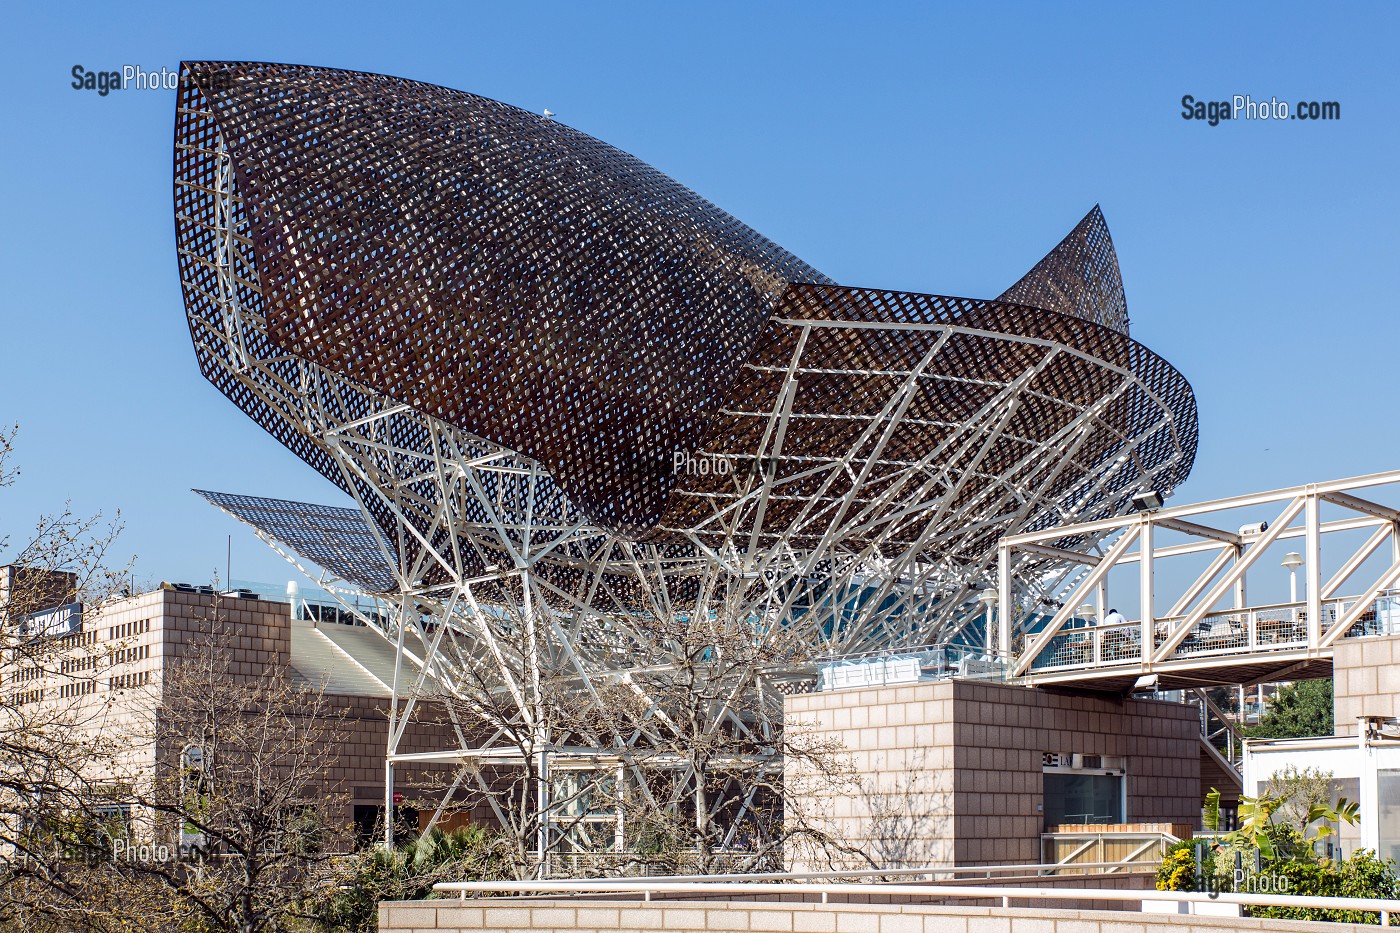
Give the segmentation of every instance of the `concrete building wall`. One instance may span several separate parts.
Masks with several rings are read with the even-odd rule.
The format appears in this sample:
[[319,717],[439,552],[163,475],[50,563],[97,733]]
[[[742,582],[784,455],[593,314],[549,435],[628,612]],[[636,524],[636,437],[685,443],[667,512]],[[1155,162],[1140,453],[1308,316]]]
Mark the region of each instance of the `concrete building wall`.
[[1358,718],[1364,716],[1373,716],[1388,719],[1400,717],[1400,636],[1374,636],[1362,638],[1343,638],[1335,643],[1333,666],[1334,711],[1335,735],[1358,736]]
[[[742,933],[749,931],[782,931],[786,933],[935,933],[1150,933],[1173,931],[1272,931],[1302,933],[1320,928],[1316,922],[1199,915],[1189,916],[1104,910],[903,904],[812,903],[690,900],[610,903],[602,901],[582,902],[576,899],[543,899],[504,904],[446,900],[387,903],[380,905],[380,933],[427,933],[431,931],[490,931],[531,930],[540,933],[604,933],[608,931],[678,931],[684,933]],[[1376,927],[1339,923],[1326,925],[1326,933],[1359,933]]]
[[789,698],[786,713],[790,726],[809,729],[816,738],[842,741],[861,780],[858,792],[819,785],[790,768],[797,806],[818,815],[825,829],[884,867],[1032,863],[1040,861],[1040,835],[1043,829],[1043,757],[1046,752],[1117,756],[1126,758],[1127,820],[1132,823],[1196,823],[1199,812],[1199,724],[1195,710],[1182,704],[1055,693],[1007,685],[955,680],[914,685],[817,693]]

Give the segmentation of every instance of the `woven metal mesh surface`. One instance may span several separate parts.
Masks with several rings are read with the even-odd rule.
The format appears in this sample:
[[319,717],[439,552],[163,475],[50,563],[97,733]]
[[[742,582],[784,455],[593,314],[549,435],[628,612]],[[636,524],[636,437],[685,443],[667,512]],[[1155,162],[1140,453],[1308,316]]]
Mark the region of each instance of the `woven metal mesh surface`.
[[271,344],[544,464],[579,505],[604,526],[635,534],[655,524],[670,486],[670,450],[695,448],[710,412],[790,280],[825,281],[821,274],[693,192],[626,153],[555,121],[460,91],[383,76],[309,67],[245,63],[185,63],[178,137],[203,138],[219,129],[230,153],[238,190],[254,207],[249,228]]
[[[1082,521],[1114,513],[1124,492],[1134,492],[1146,476],[1163,491],[1175,488],[1190,472],[1199,428],[1189,383],[1165,361],[1125,335],[1071,315],[995,301],[818,285],[793,285],[726,400],[703,450],[744,455],[778,478],[762,516],[766,532],[789,532],[791,544],[813,545],[837,505],[853,514],[902,483],[909,491],[883,508],[894,513],[901,501],[929,503],[887,522],[876,521],[845,539],[850,545],[872,537],[897,550],[922,536],[942,537],[940,554],[959,561],[988,551],[1009,528],[1054,521],[1051,503],[1072,503]],[[744,480],[710,474],[683,476],[663,525],[677,531],[694,527],[742,495]],[[1085,407],[1109,398],[1068,461],[1051,479],[1045,445],[1077,419]],[[802,375],[788,407],[789,428],[776,455],[769,425],[794,360]],[[891,401],[917,369],[919,375],[897,422],[890,419]],[[1096,483],[1125,454],[1135,460],[1135,468],[1117,471],[1108,482]],[[1039,372],[1015,390],[1007,387],[1032,368]],[[845,462],[854,469],[820,470],[821,465]],[[805,324],[814,326],[798,351]],[[813,509],[814,496],[831,504]],[[946,451],[927,463],[929,452]]]
[[[403,481],[388,454],[366,474],[346,470],[302,414],[286,412],[260,384],[298,391],[310,364],[338,377],[315,405],[327,427],[352,423],[394,400],[483,440],[483,455],[503,446],[540,461],[550,473],[530,480],[529,509],[567,524],[576,506],[594,523],[628,537],[680,540],[708,522],[704,535],[790,535],[789,545],[813,544],[830,512],[806,508],[812,502],[874,503],[910,465],[948,448],[931,466],[948,481],[943,502],[929,486],[875,528],[850,533],[890,549],[923,539],[949,559],[985,553],[999,533],[1064,519],[1045,505],[1072,502],[1080,519],[1122,508],[1122,492],[1148,476],[1165,491],[1188,474],[1196,445],[1196,411],[1190,388],[1173,368],[1126,336],[1127,311],[1112,244],[1098,208],[997,302],[840,287],[682,186],[622,152],[564,126],[474,95],[392,78],[297,66],[201,63],[185,66],[176,129],[176,216],[182,283],[201,370],[218,388],[307,462],[367,503],[374,485],[432,512],[432,483]],[[675,475],[676,452],[771,460],[784,488],[722,528],[711,519],[745,493],[730,480]],[[393,447],[432,453],[436,443],[421,417],[384,417]],[[865,435],[915,366],[922,372],[896,428],[877,442]],[[1040,472],[1060,431],[1090,410],[1093,422],[1053,476]],[[787,379],[794,377],[790,423],[777,458],[771,429]],[[207,334],[232,332],[257,371],[242,371]],[[823,462],[857,465],[833,481],[799,473]],[[453,502],[456,528],[488,521],[470,502]],[[367,505],[391,540],[403,515]],[[450,532],[425,519],[418,529],[436,549]],[[987,519],[949,537],[983,503]],[[503,480],[493,499],[525,498]]]
[[1002,301],[1031,306],[1073,315],[1126,334],[1130,329],[1124,289],[1115,251],[1101,209],[1097,206],[1049,253],[1024,276],[998,298]]

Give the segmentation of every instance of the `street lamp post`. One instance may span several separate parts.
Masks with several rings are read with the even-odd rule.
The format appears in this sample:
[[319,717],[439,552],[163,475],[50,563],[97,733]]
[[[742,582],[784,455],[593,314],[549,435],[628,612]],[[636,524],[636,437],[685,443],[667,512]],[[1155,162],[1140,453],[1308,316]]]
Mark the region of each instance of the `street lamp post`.
[[1282,561],[1282,566],[1288,569],[1290,573],[1290,602],[1296,603],[1298,599],[1297,580],[1297,570],[1304,565],[1304,560],[1298,552],[1287,552]]
[[[990,660],[995,658],[994,639],[996,605],[999,600],[998,590],[987,588],[980,592],[977,598],[985,613],[985,636],[984,641],[986,657]],[[1001,646],[1004,651],[1008,646]]]

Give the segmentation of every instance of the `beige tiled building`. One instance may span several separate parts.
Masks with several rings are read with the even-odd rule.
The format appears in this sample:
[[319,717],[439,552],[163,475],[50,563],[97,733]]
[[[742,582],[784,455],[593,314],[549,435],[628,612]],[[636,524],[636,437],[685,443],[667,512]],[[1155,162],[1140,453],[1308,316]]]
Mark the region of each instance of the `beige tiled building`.
[[[1166,824],[1195,826],[1200,810],[1199,725],[1196,709],[1177,703],[1058,693],[995,683],[955,680],[830,691],[788,697],[785,713],[790,726],[845,743],[862,786],[855,795],[838,788],[805,790],[799,805],[821,815],[827,828],[885,868],[912,867],[931,864],[1025,864],[1041,862],[1041,832],[1070,824]],[[791,774],[793,786],[810,786],[800,774]]]
[[[158,590],[114,601],[97,612],[69,604],[32,617],[39,637],[57,639],[49,673],[13,663],[3,672],[15,701],[22,704],[59,704],[74,711],[74,722],[119,739],[124,746],[113,783],[140,782],[156,768],[158,751],[150,718],[162,698],[167,665],[208,642],[212,619],[219,622],[218,650],[227,652],[234,677],[259,675],[272,666],[289,668],[294,678],[323,691],[345,737],[334,769],[325,776],[326,787],[348,797],[347,816],[363,839],[383,818],[386,798],[385,769],[394,650],[380,635],[363,625],[294,617],[292,604],[248,594],[217,594],[205,588],[164,584]],[[403,751],[428,751],[448,747],[454,739],[447,724],[434,720],[434,710],[421,704],[398,746]],[[441,799],[425,771],[399,769],[395,789],[403,794],[399,819],[416,820],[415,804]]]
[[1336,642],[1334,652],[1334,719],[1336,735],[1357,736],[1361,716],[1390,721],[1400,716],[1400,636],[1380,636],[1365,638],[1343,638]]

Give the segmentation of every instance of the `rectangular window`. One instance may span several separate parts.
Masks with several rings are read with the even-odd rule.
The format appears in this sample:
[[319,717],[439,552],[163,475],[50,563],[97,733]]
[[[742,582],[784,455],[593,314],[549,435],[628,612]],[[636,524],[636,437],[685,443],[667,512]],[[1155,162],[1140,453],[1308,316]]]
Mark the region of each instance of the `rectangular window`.
[[1124,823],[1123,800],[1123,775],[1114,774],[1044,772],[1044,816],[1046,825],[1092,823]]
[[[1341,821],[1340,825],[1330,824],[1336,834],[1323,842],[1323,848],[1329,850],[1334,845],[1340,847],[1343,858],[1349,857],[1360,845],[1360,826]],[[1335,778],[1330,781],[1330,805],[1336,807],[1341,797],[1353,803],[1359,801],[1359,778]],[[1329,854],[1327,851],[1319,854]]]

